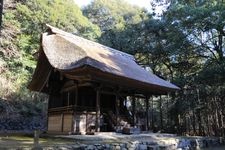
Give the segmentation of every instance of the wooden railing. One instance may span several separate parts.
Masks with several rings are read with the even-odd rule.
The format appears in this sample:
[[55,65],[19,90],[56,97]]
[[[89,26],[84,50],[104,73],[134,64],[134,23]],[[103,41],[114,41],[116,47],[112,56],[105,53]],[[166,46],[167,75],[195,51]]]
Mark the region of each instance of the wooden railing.
[[130,124],[130,122],[128,120],[126,115],[120,115],[116,116],[112,111],[108,111],[107,113],[109,120],[112,124],[111,124],[114,129],[117,129],[115,127],[119,126],[122,127],[129,126]]
[[80,106],[71,105],[69,106],[60,107],[52,108],[51,108],[47,111],[50,112],[61,112],[64,111],[62,112],[67,111],[94,111],[97,109],[94,107]]
[[68,111],[72,111],[73,110],[73,106],[71,105],[69,106],[60,107],[52,108],[51,108],[47,111],[50,112],[55,112]]

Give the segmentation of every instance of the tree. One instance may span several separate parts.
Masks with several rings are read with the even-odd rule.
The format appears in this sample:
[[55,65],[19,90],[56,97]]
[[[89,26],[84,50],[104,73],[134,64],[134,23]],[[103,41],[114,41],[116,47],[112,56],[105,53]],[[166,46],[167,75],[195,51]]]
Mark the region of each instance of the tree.
[[79,7],[75,5],[74,1],[70,0],[32,0],[26,1],[13,1],[13,8],[7,8],[4,14],[4,28],[0,43],[1,45],[0,52],[0,62],[3,62],[3,64],[0,68],[3,68],[4,72],[0,74],[3,81],[8,80],[9,87],[0,83],[1,88],[3,92],[0,93],[3,97],[7,97],[11,95],[16,95],[17,99],[21,97],[25,98],[25,95],[29,96],[26,86],[33,72],[36,65],[36,61],[33,56],[37,52],[39,48],[40,40],[40,34],[46,30],[45,25],[47,23],[54,26],[61,28],[67,31],[93,40],[100,36],[100,31],[98,26],[92,24],[82,13]]
[[[166,22],[166,25],[173,28],[167,28],[168,34],[175,29],[180,32],[183,38],[169,37],[165,38],[174,40],[174,43],[188,43],[183,49],[179,49],[179,44],[174,47],[169,58],[172,56],[175,60],[171,61],[169,65],[175,73],[175,79],[182,89],[174,102],[174,107],[172,108],[174,119],[176,123],[176,126],[180,126],[186,122],[190,122],[189,127],[193,132],[193,134],[224,135],[223,131],[224,113],[224,91],[224,72],[225,68],[224,63],[224,38],[225,40],[224,29],[225,24],[224,11],[225,5],[223,1],[208,0],[206,1],[182,1],[171,0],[166,12],[161,16],[161,20]],[[179,50],[181,55],[175,55],[177,50]],[[166,51],[167,47],[162,47],[163,51]],[[188,69],[182,66],[189,66]]]
[[3,8],[3,0],[0,0],[0,31],[2,27],[2,22]]
[[103,33],[99,39],[99,42],[108,46],[124,51],[128,51],[130,42],[129,41],[131,37],[125,35],[125,31],[127,30],[127,26],[129,25],[133,25],[138,23],[149,18],[147,11],[138,7],[129,4],[122,0],[94,0],[91,4],[86,7],[85,7],[83,11],[85,16],[93,23],[98,25]]

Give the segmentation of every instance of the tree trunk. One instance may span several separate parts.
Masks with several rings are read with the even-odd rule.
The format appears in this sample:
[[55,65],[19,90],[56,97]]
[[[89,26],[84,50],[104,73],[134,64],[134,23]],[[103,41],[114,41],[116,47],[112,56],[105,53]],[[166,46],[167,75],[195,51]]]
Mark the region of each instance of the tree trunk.
[[224,35],[223,29],[219,30],[218,31],[218,44],[215,40],[215,45],[214,43],[215,47],[214,48],[217,53],[219,58],[219,62],[222,62],[223,60],[223,56],[224,58],[223,53],[223,33]]
[[201,112],[200,111],[202,110],[198,110],[198,119],[199,129],[199,133],[197,134],[202,135],[202,127],[201,116]]
[[212,129],[210,121],[210,117],[211,118],[209,114],[208,115],[207,122],[208,132],[208,136],[209,136],[213,135],[210,133],[212,133],[211,129]]
[[0,32],[2,28],[2,23],[3,9],[3,0],[0,0]]
[[224,100],[222,99],[220,100],[221,104],[220,103],[221,109],[220,107],[221,111],[221,116],[222,130],[222,136],[225,137],[225,130],[224,117],[225,113],[223,108],[225,107],[224,104]]
[[193,110],[193,114],[192,123],[194,135],[196,135],[196,127],[195,116],[195,112]]

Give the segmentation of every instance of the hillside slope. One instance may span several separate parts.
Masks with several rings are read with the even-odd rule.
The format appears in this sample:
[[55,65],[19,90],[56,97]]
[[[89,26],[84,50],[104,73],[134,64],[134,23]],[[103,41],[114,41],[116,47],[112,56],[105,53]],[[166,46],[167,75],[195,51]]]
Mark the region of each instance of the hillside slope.
[[37,54],[39,48],[40,34],[46,30],[45,25],[47,23],[60,28],[64,28],[65,30],[90,39],[94,39],[100,35],[100,30],[98,26],[94,25],[85,17],[83,15],[79,7],[71,0],[56,0],[52,1],[40,0],[4,0],[3,26],[1,31],[0,42],[0,117],[0,130],[21,130],[25,129],[30,130],[37,128],[45,129],[46,121],[47,104],[46,95],[29,91],[26,86],[30,80],[36,65],[35,55]]

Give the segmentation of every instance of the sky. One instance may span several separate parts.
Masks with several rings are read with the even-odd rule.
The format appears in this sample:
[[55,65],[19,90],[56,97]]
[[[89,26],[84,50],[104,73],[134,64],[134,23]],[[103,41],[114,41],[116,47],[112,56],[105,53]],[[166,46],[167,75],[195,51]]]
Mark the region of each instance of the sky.
[[[150,10],[151,6],[150,5],[150,1],[152,0],[124,0],[131,4],[146,8],[148,10]],[[92,0],[74,0],[78,5],[78,6],[82,7],[90,3]]]

